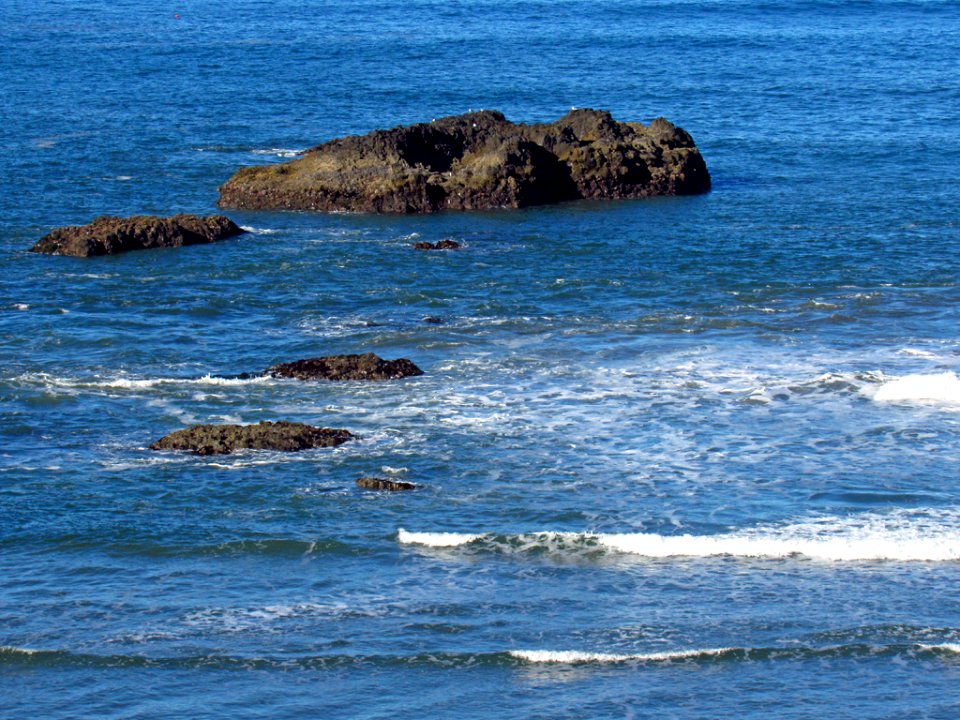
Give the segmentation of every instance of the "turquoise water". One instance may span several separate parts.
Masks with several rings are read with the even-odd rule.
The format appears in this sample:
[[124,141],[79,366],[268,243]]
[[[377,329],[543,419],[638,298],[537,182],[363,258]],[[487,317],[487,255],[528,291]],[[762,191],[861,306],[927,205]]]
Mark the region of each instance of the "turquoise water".
[[[0,35],[0,415],[0,717],[80,717],[609,718],[636,717],[956,717],[960,663],[960,490],[960,362],[957,198],[960,10],[949,2],[554,2],[241,2],[6,4]],[[250,234],[214,245],[90,259],[34,256],[26,251],[47,230],[106,214],[214,212],[218,186],[240,166],[278,161],[329,138],[490,107],[517,121],[552,121],[573,106],[606,108],[623,121],[667,117],[693,134],[713,175],[713,192],[699,197],[420,217],[229,212]],[[335,449],[201,458],[146,450],[159,436],[196,422],[252,422],[283,419],[347,428],[364,438]],[[415,360],[426,375],[390,384],[312,384],[233,376],[304,356],[367,351]],[[416,493],[363,493],[352,483],[368,473],[419,483]],[[449,238],[463,244],[458,252],[414,253],[411,242]]]

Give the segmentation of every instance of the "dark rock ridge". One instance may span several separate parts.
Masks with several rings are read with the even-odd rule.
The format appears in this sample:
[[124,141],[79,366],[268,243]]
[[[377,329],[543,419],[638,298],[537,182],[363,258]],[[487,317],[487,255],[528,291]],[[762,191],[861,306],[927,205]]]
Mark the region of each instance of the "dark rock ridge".
[[461,247],[459,243],[453,240],[447,239],[443,239],[436,243],[432,243],[428,241],[420,241],[413,244],[414,249],[421,250],[440,250],[457,249]]
[[408,490],[414,490],[417,486],[413,483],[393,480],[375,477],[363,477],[356,480],[356,485],[362,489],[376,490],[399,491]]
[[323,447],[334,447],[353,439],[354,435],[343,429],[320,428],[300,423],[282,421],[276,422],[263,421],[254,425],[198,425],[171,433],[150,445],[150,450],[186,450],[202,455],[228,454],[238,450],[247,449],[285,451],[295,451]]
[[219,215],[204,217],[185,214],[181,214],[170,217],[136,216],[125,218],[109,216],[102,216],[83,226],[72,226],[57,228],[45,236],[32,247],[32,252],[83,257],[107,255],[137,250],[211,243],[243,233],[242,229],[225,216]]
[[372,353],[329,356],[301,360],[272,366],[266,372],[273,377],[292,378],[302,380],[389,380],[420,375],[424,372],[408,359],[385,360]]
[[533,206],[575,199],[612,199],[705,193],[710,189],[710,174],[690,135],[661,117],[648,124],[616,122],[607,111],[577,109],[552,124],[513,124],[497,111],[480,111],[410,126],[333,140],[306,151],[302,157],[286,163],[242,168],[220,188],[220,207],[407,213]]

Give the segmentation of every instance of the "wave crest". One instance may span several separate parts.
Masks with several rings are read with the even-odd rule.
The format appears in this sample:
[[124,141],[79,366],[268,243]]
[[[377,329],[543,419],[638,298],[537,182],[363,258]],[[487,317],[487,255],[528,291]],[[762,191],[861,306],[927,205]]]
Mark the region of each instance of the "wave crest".
[[759,527],[712,535],[665,535],[650,533],[624,533],[616,534],[565,532],[544,532],[510,535],[398,531],[397,542],[436,548],[454,548],[470,545],[471,549],[508,553],[538,551],[570,556],[606,551],[658,559],[677,557],[722,557],[778,559],[792,557],[841,562],[861,561],[946,562],[960,559],[960,510],[909,509],[886,513],[865,514],[846,517],[820,517],[784,525]]

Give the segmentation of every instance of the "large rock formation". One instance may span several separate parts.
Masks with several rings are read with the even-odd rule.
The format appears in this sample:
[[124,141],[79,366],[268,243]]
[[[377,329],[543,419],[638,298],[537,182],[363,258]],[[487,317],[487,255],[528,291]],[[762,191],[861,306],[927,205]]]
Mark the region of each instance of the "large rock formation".
[[388,380],[420,375],[424,372],[408,359],[385,360],[372,353],[357,355],[339,355],[305,359],[272,366],[265,372],[274,377],[307,380]]
[[481,111],[411,126],[373,132],[365,136],[336,139],[306,151],[301,157],[288,163],[242,168],[220,188],[220,206],[242,208],[409,213],[530,206],[576,199],[611,199],[704,193],[710,189],[710,177],[704,162],[690,135],[660,117],[648,125],[616,122],[606,111],[573,110],[553,124],[513,124],[497,111]]
[[355,438],[350,432],[342,429],[320,428],[300,423],[263,421],[254,425],[198,425],[171,433],[150,445],[150,450],[186,450],[202,455],[228,454],[238,450],[247,449],[285,451],[297,451],[314,448],[337,446]]
[[136,216],[125,218],[102,215],[87,225],[57,228],[39,240],[31,250],[42,253],[83,257],[107,255],[136,250],[210,243],[243,233],[242,229],[225,216],[219,215],[204,217],[185,214],[181,214],[170,217]]

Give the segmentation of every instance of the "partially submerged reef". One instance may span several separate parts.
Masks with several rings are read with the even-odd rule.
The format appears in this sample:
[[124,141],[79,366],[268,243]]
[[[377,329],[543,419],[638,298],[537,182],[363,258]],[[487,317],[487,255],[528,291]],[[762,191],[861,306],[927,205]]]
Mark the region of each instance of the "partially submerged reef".
[[377,477],[366,476],[356,480],[355,484],[362,489],[384,491],[401,491],[418,489],[414,483]]
[[423,371],[408,359],[385,360],[372,353],[358,354],[338,355],[304,359],[275,365],[269,368],[265,373],[273,377],[306,380],[355,381],[375,381],[390,380],[422,375]]
[[343,429],[320,428],[300,423],[283,421],[275,422],[263,421],[253,425],[236,425],[232,424],[216,425],[197,425],[168,434],[150,445],[149,450],[174,450],[187,451],[202,455],[212,455],[229,454],[243,449],[284,451],[289,452],[324,447],[335,447],[355,438],[353,434]]
[[204,217],[186,214],[179,214],[169,217],[162,217],[142,215],[124,218],[111,216],[100,216],[87,225],[57,228],[43,237],[31,248],[31,252],[82,257],[109,255],[130,251],[211,243],[246,232],[224,215],[215,215]]
[[500,112],[485,110],[394,129],[333,140],[305,151],[302,157],[286,163],[242,168],[220,187],[219,206],[232,208],[407,213],[525,207],[578,199],[617,199],[705,193],[710,189],[710,176],[702,157],[690,135],[661,117],[648,124],[616,122],[606,110],[574,109],[552,124],[512,124]]

